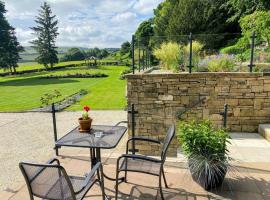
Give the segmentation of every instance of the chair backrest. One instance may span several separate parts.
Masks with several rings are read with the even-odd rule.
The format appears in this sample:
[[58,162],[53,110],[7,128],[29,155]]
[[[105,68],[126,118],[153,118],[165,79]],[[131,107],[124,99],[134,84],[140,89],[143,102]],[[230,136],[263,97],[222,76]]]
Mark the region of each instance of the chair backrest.
[[175,135],[175,126],[173,125],[171,125],[168,130],[162,146],[161,157],[162,161],[165,161],[166,160],[166,156],[167,152],[169,146],[172,141],[172,140]]
[[27,184],[31,199],[35,196],[41,198],[51,200],[63,200],[61,199],[76,200],[73,188],[70,180],[64,168],[58,165],[46,164],[45,165],[41,164],[27,163],[22,162],[19,165]]

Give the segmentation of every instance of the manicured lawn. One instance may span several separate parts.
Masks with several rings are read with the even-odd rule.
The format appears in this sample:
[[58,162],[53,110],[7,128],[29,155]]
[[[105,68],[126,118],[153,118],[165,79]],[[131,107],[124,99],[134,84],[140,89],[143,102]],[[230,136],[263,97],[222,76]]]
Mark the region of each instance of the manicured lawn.
[[[20,111],[27,110],[41,106],[40,97],[45,93],[51,92],[55,89],[59,90],[63,95],[61,98],[65,97],[84,89],[89,92],[81,101],[68,108],[68,110],[81,110],[83,105],[89,105],[93,109],[122,109],[126,106],[125,91],[126,81],[119,78],[120,73],[128,67],[121,66],[105,66],[98,69],[90,69],[86,67],[80,67],[64,69],[51,72],[43,72],[32,74],[27,74],[16,77],[4,77],[0,78],[0,111]],[[109,75],[109,77],[103,78],[75,78],[53,79],[42,79],[39,77],[54,74],[62,74],[85,73],[83,72],[94,73],[103,73]]]

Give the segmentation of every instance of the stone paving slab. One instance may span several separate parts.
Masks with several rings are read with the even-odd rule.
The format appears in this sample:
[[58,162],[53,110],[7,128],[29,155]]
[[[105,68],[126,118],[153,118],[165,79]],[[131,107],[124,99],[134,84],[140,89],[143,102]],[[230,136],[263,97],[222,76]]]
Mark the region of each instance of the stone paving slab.
[[[261,136],[257,134],[245,133],[231,133],[231,143],[229,146],[230,154],[234,161],[233,165],[235,166],[228,177],[227,190],[224,189],[217,194],[222,197],[215,198],[215,193],[210,194],[197,187],[191,179],[186,163],[186,159],[179,149],[177,158],[167,158],[166,171],[172,182],[171,185],[174,189],[167,190],[168,199],[264,199],[270,199],[270,177],[269,173],[270,169],[270,143]],[[1,161],[0,170],[0,200],[11,199],[11,200],[20,199],[20,200],[29,199],[27,189],[24,185],[24,181],[17,165],[21,161],[44,162],[54,156],[53,145],[53,137],[51,115],[48,113],[19,113],[21,114],[0,113],[0,157]],[[61,158],[68,171],[75,174],[82,175],[89,170],[89,149],[69,148],[61,147],[60,152]],[[142,175],[143,178],[138,178],[138,174],[129,176],[136,184],[128,184],[119,189],[126,194],[132,193],[135,196],[129,199],[152,199],[156,196],[156,190],[155,186],[157,179]],[[103,160],[108,174],[114,176],[116,159],[125,151],[125,146],[128,135],[126,134],[116,149],[102,151]],[[126,120],[126,111],[92,111],[91,113],[94,119],[94,124],[114,124],[119,121]],[[79,112],[62,112],[57,114],[58,129],[59,137],[77,125],[77,119],[81,113]],[[113,195],[114,182],[106,181],[109,194]],[[94,193],[89,194],[89,199],[101,199]],[[238,188],[232,195],[231,186]],[[128,196],[123,195],[122,199],[128,199]],[[96,187],[97,195],[99,191]]]
[[[50,113],[38,113],[35,112],[31,113],[0,113],[0,158],[1,162],[0,167],[0,191],[5,189],[12,190],[16,190],[21,184],[23,180],[17,164],[21,161],[27,161],[44,162],[54,155],[53,147],[54,145],[53,135],[52,118]],[[104,124],[113,125],[120,121],[128,119],[125,111],[91,111],[91,117],[94,119],[92,124]],[[58,132],[59,138],[73,128],[78,125],[77,120],[81,114],[81,112],[60,112],[56,114]],[[76,155],[77,150],[65,148],[64,151],[67,152],[73,151]]]
[[[165,174],[167,178],[169,189],[164,189],[165,199],[179,200],[194,199],[194,200],[209,199],[221,200],[221,199],[244,200],[263,200],[270,199],[270,191],[269,187],[270,179],[270,170],[265,170],[266,167],[270,169],[270,163],[242,163],[235,165],[235,170],[229,171],[223,184],[220,188],[217,188],[210,191],[206,191],[195,182],[192,179],[189,170],[184,167],[165,167]],[[128,183],[122,183],[119,187],[120,194],[119,195],[119,199],[139,199],[146,200],[155,199],[158,194],[158,199],[160,199],[157,186],[158,184],[158,178],[153,176],[136,173],[128,173]],[[84,173],[89,171],[89,160],[87,156],[83,160],[79,159],[62,159],[62,164],[70,175],[83,176]],[[7,200],[28,200],[29,198],[26,186],[23,186],[19,191],[11,196],[7,196]],[[87,195],[86,199],[93,200],[97,200],[102,199],[99,187],[96,185]],[[106,194],[114,199],[115,192],[114,188],[115,182],[105,179]],[[115,176],[115,164],[108,164],[104,163],[104,169],[105,173],[113,177]]]

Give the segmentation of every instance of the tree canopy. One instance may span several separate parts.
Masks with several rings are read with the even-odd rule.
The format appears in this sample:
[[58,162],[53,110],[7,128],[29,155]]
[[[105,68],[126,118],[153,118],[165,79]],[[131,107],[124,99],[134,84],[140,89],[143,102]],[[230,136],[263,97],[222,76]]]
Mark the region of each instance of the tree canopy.
[[36,26],[31,28],[34,32],[36,34],[37,38],[31,42],[33,44],[33,48],[37,51],[39,55],[36,59],[37,62],[44,65],[45,68],[51,67],[52,68],[55,63],[58,63],[58,59],[57,54],[58,54],[56,44],[55,46],[57,36],[59,35],[58,30],[57,23],[58,25],[58,20],[56,20],[56,15],[53,15],[50,7],[48,3],[44,2],[35,21],[36,22]]
[[155,35],[154,34],[153,25],[153,19],[149,19],[149,20],[144,21],[141,23],[136,31],[135,35],[137,40],[137,44],[139,41],[140,45],[145,46],[149,46],[150,44],[150,40],[151,36]]
[[16,73],[16,67],[18,67],[18,65],[17,64],[20,58],[19,53],[21,51],[23,51],[23,47],[21,46],[17,40],[16,34],[15,33],[15,29],[10,25],[5,16],[6,11],[4,3],[0,1],[0,68],[3,68],[12,72],[12,68],[14,73],[15,71]]
[[263,11],[270,10],[270,1],[268,0],[228,0],[222,5],[228,9],[228,12],[232,14],[231,19],[230,17],[229,21],[237,21],[243,16],[251,14],[256,11]]
[[129,53],[131,53],[131,46],[130,42],[127,41],[125,42],[121,45],[120,54],[123,55]]

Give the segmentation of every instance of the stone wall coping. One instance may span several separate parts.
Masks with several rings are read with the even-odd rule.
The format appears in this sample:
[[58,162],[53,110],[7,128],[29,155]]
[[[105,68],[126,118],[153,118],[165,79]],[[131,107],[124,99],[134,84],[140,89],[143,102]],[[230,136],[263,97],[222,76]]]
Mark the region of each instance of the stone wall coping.
[[148,78],[154,77],[169,78],[199,78],[218,77],[228,77],[232,78],[236,77],[247,78],[257,77],[270,76],[270,73],[256,72],[251,73],[247,72],[195,72],[190,74],[188,73],[167,73],[153,74],[149,73],[133,74],[127,74],[126,77],[128,79]]

